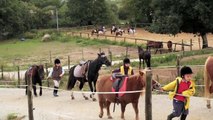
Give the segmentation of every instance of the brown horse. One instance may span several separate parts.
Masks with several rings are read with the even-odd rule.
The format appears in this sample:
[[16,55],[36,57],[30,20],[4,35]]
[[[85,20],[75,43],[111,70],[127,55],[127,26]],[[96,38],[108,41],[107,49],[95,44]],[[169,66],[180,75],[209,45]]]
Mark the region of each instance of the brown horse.
[[[31,76],[32,78],[32,83],[33,87],[34,95],[37,96],[36,88],[36,84],[38,83],[40,87],[40,92],[39,94],[41,97],[42,93],[42,81],[44,78],[44,69],[43,65],[32,65],[25,73],[25,83],[27,86],[27,84],[30,79]],[[25,92],[27,96],[27,89],[28,87],[26,86],[26,92]]]
[[[124,116],[125,108],[128,103],[132,103],[134,109],[136,114],[136,120],[139,120],[138,112],[139,114],[138,107],[138,101],[141,93],[139,92],[135,93],[127,93],[120,97],[119,96],[119,100],[116,99],[116,94],[98,94],[99,101],[100,111],[99,117],[102,118],[104,113],[102,108],[106,108],[107,110],[107,115],[110,120],[112,117],[110,113],[110,104],[113,103],[117,103],[117,102],[121,104],[121,109],[122,113],[121,114],[121,118],[124,119]],[[139,74],[135,75],[129,77],[126,84],[126,91],[138,91],[143,90],[143,89],[145,86],[145,81],[143,78],[144,73],[140,71],[139,70]],[[111,76],[109,75],[110,76],[105,76],[101,78],[97,81],[97,85],[96,85],[98,93],[99,92],[111,92],[112,90],[113,81],[111,80]],[[155,89],[160,88],[160,84],[158,82],[154,81],[152,81],[152,87]]]
[[161,54],[162,52],[161,48],[163,48],[163,42],[152,41],[148,41],[147,44],[147,50],[151,50],[149,49],[154,48],[156,49],[155,54],[156,54],[159,50]]
[[143,70],[145,67],[144,62],[146,62],[147,67],[150,68],[151,66],[151,52],[147,50],[145,52],[141,46],[138,46],[138,50],[139,60],[139,69],[141,69],[141,59],[143,59],[142,63],[143,61]]
[[210,98],[210,94],[213,93],[213,56],[209,56],[206,61],[205,63],[204,72],[204,76],[205,90],[205,96],[208,98],[207,103],[207,108],[211,109],[209,108],[211,108],[211,104],[209,98]]
[[168,51],[171,52],[172,52],[172,41],[168,41],[167,43]]

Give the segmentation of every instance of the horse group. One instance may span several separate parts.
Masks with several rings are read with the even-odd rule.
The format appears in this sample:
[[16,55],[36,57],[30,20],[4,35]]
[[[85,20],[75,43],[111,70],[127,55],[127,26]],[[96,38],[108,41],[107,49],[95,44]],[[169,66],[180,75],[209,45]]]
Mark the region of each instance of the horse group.
[[[105,53],[101,52],[102,53],[98,53],[97,58],[94,60],[89,60],[83,63],[74,66],[70,68],[69,75],[69,79],[67,84],[67,88],[68,90],[72,90],[74,88],[76,81],[80,82],[79,90],[82,90],[85,83],[86,82],[88,82],[90,89],[91,93],[90,98],[94,101],[96,101],[94,94],[97,89],[97,92],[112,92],[112,87],[114,82],[111,75],[105,75],[100,78],[99,77],[99,72],[101,68],[102,65],[111,66],[111,61],[106,57]],[[139,98],[141,94],[142,93],[138,92],[136,93],[127,93],[122,96],[121,95],[117,101],[116,97],[117,99],[116,94],[98,94],[99,105],[100,109],[99,117],[102,118],[104,114],[104,113],[103,109],[106,108],[107,112],[107,116],[110,120],[112,117],[110,111],[110,107],[111,103],[119,103],[121,106],[121,118],[124,119],[125,117],[124,116],[125,108],[127,104],[131,103],[134,109],[135,113],[135,119],[137,120],[139,119],[138,110],[138,106]],[[44,79],[44,69],[43,65],[33,65],[26,71],[25,76],[25,81],[26,85],[29,80],[32,80],[33,86],[34,95],[37,96],[36,89],[37,82],[40,86],[40,92],[39,94],[41,97],[42,93],[42,79]],[[206,61],[204,69],[205,94],[209,99],[211,93],[213,93],[213,57],[210,56]],[[140,91],[144,89],[146,82],[144,78],[144,72],[143,72],[139,70],[139,73],[135,75],[131,76],[128,77],[126,83],[126,91]],[[151,56],[149,50],[144,51],[141,47],[138,47],[138,52],[140,56],[139,59],[147,59],[143,61],[145,61],[148,67],[150,67],[150,60]],[[152,88],[155,89],[159,89],[161,88],[160,83],[154,80],[152,80]],[[211,109],[210,101],[208,98],[207,103],[207,107]],[[86,100],[89,98],[83,94],[84,99]],[[75,98],[72,92],[71,95],[71,99]],[[76,74],[76,71],[82,73],[79,75]],[[26,93],[27,95],[27,91],[26,89]],[[141,66],[141,61],[140,64]]]

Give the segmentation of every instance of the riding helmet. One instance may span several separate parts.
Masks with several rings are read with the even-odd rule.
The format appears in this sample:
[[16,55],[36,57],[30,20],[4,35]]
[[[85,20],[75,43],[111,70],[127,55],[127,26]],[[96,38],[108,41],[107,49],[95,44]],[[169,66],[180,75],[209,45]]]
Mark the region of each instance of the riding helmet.
[[55,59],[54,63],[56,64],[60,64],[60,60],[59,59]]
[[130,59],[129,58],[125,58],[123,61],[124,64],[130,64]]
[[187,66],[183,66],[185,67],[182,67],[180,73],[181,71],[181,77],[182,77],[186,74],[192,74],[193,73],[191,68]]

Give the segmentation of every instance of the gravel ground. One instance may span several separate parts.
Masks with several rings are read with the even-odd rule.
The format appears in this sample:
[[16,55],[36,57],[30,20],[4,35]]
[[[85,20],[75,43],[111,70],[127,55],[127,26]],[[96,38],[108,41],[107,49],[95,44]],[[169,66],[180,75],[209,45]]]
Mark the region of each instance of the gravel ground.
[[[43,91],[43,96],[35,97],[33,99],[33,104],[35,109],[34,112],[34,120],[107,120],[106,113],[102,119],[98,117],[99,112],[99,108],[98,101],[94,102],[91,100],[84,100],[80,94],[75,94],[76,100],[70,100],[70,92],[64,91],[59,91],[60,96],[56,98],[52,96],[52,90],[47,90],[47,89]],[[6,116],[11,113],[16,113],[20,116],[26,116],[23,120],[28,120],[27,111],[28,113],[27,100],[27,96],[25,96],[24,89],[0,88],[0,120],[6,120]],[[213,109],[207,109],[205,99],[197,97],[192,97],[191,102],[190,113],[187,120],[213,120]],[[172,111],[172,101],[168,99],[168,95],[152,95],[153,109],[152,107],[153,115],[153,120],[166,120],[167,115]],[[125,116],[126,120],[133,120],[135,116],[134,111],[132,105],[128,104],[126,108]],[[145,114],[144,96],[140,97],[139,108],[140,120],[145,120]],[[110,112],[115,120],[120,120],[120,106],[117,106],[115,112]],[[113,106],[111,105],[111,111]],[[173,120],[178,120],[177,118]]]

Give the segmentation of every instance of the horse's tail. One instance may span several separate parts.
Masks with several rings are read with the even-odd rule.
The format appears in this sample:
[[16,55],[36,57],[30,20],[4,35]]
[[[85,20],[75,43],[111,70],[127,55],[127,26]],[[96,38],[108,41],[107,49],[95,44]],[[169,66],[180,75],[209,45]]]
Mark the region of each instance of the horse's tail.
[[71,67],[69,73],[69,77],[67,85],[67,90],[71,90],[74,86],[75,83],[74,70],[76,66],[72,66],[74,67]]
[[209,60],[209,57],[206,61],[204,68],[204,77],[205,91],[205,97],[209,98],[210,96],[210,91],[209,93],[210,89],[209,90],[210,86],[209,88],[210,82],[209,75],[207,69],[207,64]]

